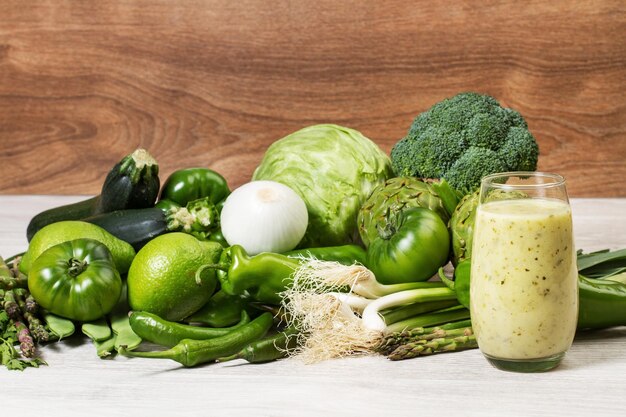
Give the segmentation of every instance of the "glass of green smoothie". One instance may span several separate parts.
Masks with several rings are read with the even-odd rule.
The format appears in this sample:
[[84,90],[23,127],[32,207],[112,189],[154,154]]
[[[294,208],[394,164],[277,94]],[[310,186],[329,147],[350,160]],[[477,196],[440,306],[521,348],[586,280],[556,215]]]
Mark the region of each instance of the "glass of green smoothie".
[[564,178],[557,174],[537,172],[510,172],[486,176],[482,180],[474,230],[471,269],[470,305],[472,324],[480,350],[492,365],[499,369],[521,372],[537,372],[550,370],[559,364],[572,343],[576,329],[578,306],[578,295],[576,257],[573,239],[572,217]]

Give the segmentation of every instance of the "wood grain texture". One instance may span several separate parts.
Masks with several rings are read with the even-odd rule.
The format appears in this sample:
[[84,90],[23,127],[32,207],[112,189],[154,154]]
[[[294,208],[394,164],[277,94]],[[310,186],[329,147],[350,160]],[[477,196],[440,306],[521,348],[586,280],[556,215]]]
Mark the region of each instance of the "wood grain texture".
[[524,114],[541,150],[539,169],[564,173],[572,196],[626,196],[626,4],[622,1],[466,1],[448,2],[414,1],[334,1],[188,0],[180,2],[162,0],[42,1],[2,0],[0,17],[0,193],[94,194],[99,191],[104,174],[122,156],[139,146],[147,148],[159,161],[163,178],[176,168],[206,165],[223,173],[233,187],[247,181],[270,143],[304,126],[324,121],[357,128],[387,151],[404,135],[415,115],[442,99],[467,90],[489,93]]

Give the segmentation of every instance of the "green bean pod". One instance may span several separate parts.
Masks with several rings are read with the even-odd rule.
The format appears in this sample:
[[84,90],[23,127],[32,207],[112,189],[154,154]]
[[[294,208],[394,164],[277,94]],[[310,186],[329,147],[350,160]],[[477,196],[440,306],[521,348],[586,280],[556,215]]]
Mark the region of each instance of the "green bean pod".
[[186,367],[191,367],[199,364],[216,361],[219,358],[235,354],[252,342],[263,337],[271,327],[273,323],[273,316],[269,313],[264,313],[254,320],[238,329],[218,338],[203,340],[184,339],[176,345],[168,350],[144,352],[136,351],[130,351],[122,347],[119,351],[119,353],[129,357],[171,359],[181,364]]
[[86,322],[82,324],[81,328],[82,332],[95,342],[101,342],[110,338],[111,338],[112,332],[111,328],[105,318],[101,318],[91,322]]
[[75,326],[73,322],[65,318],[60,317],[46,311],[42,311],[42,316],[45,322],[53,336],[60,340],[73,334],[75,330]]
[[172,347],[176,345],[184,339],[203,340],[215,338],[223,336],[235,330],[248,323],[250,319],[246,311],[242,311],[240,322],[234,326],[221,328],[211,328],[188,325],[168,321],[148,312],[133,312],[130,317],[130,324],[133,331],[143,339],[163,346]]
[[93,342],[96,349],[96,352],[99,358],[107,358],[111,356],[115,351],[115,346],[117,339],[116,333],[112,333],[110,337],[104,340],[100,341],[95,341]]
[[142,342],[142,338],[132,330],[127,313],[117,313],[111,315],[111,328],[115,336],[114,347],[117,351],[123,346],[129,349],[133,349],[139,346]]

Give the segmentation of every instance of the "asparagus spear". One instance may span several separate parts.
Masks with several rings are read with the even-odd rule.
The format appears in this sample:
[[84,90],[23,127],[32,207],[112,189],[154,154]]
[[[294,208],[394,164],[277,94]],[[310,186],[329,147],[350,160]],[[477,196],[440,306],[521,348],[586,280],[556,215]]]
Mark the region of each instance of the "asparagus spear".
[[[25,295],[28,295],[27,290],[20,288],[5,291],[2,305],[5,311],[16,327],[17,337],[22,349],[22,352],[25,357],[32,357],[35,352],[35,345],[33,339],[33,335],[36,340],[44,341],[48,341],[48,333],[40,321],[32,314],[25,311],[26,309]],[[25,324],[24,319],[28,320],[29,326]],[[22,312],[26,313],[23,319]]]
[[27,288],[27,277],[22,273],[18,271],[14,275],[14,271],[11,270],[0,256],[0,289],[10,290],[16,288]]
[[0,288],[7,290],[18,288],[27,288],[27,276],[21,273],[16,277],[10,276],[6,276],[0,272]]
[[7,291],[0,289],[0,307],[14,323],[16,321],[23,322],[24,319],[28,324],[28,328],[37,341],[49,341],[49,334],[42,322],[36,315],[37,305],[34,299],[26,289],[20,288],[16,288]]
[[13,276],[13,274],[11,272],[11,270],[8,265],[2,257],[0,255],[0,275],[5,276]]
[[39,358],[35,358],[30,360],[25,360],[21,358],[19,353],[13,346],[17,337],[17,332],[15,324],[4,310],[0,309],[0,364],[11,370],[22,370],[28,367],[38,367],[47,364]]
[[28,328],[21,320],[13,320],[17,333],[17,337],[20,344],[20,348],[23,356],[29,358],[35,357],[35,344],[33,339]]
[[19,305],[17,303],[15,294],[14,290],[8,290],[4,292],[4,300],[2,306],[10,318],[15,321],[20,319],[19,309]]
[[[32,312],[37,310],[37,306],[29,292],[23,289],[14,290],[16,301],[19,307],[21,314],[28,324],[28,327],[32,335],[37,342],[44,342],[49,340],[49,334],[40,319]],[[29,304],[29,297],[32,300]]]
[[32,294],[28,293],[25,299],[25,311],[30,313],[35,314],[38,312],[38,305]]
[[49,334],[41,320],[33,314],[29,312],[24,312],[24,319],[28,322],[28,326],[31,333],[33,335],[37,342],[44,342],[48,341],[50,337]]
[[459,351],[478,347],[474,335],[464,335],[455,337],[437,338],[427,341],[417,341],[403,345],[391,352],[387,357],[391,360],[400,360],[413,358],[418,356],[429,355],[437,353]]
[[437,353],[463,350],[478,347],[471,328],[467,326],[470,321],[461,321],[463,322],[451,323],[445,326],[429,328],[420,328],[409,331],[388,334],[377,349],[381,353],[387,356],[392,360],[399,360]]
[[435,338],[441,337],[445,335],[444,331],[467,328],[470,328],[471,324],[471,320],[467,319],[454,322],[447,323],[443,325],[430,327],[421,327],[387,334],[377,350],[380,352],[384,351],[388,353],[390,352],[398,346],[419,340],[429,340]]

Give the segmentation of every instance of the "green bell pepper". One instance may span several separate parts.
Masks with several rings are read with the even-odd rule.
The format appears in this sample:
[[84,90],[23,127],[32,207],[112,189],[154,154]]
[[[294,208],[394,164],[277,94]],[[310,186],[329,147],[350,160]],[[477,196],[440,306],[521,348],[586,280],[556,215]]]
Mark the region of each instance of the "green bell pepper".
[[156,208],[160,208],[162,210],[166,213],[180,208],[182,206],[169,199],[162,199],[164,200],[159,200],[155,205]]
[[163,186],[159,200],[169,200],[181,206],[185,206],[188,202],[199,199],[207,196],[211,202],[216,205],[219,211],[222,208],[217,204],[224,201],[226,197],[230,194],[230,190],[224,177],[218,173],[207,168],[188,168],[175,171],[168,177]]
[[394,284],[427,280],[435,274],[439,267],[447,263],[450,247],[450,237],[446,225],[436,213],[426,208],[412,208],[404,210],[398,214],[397,218],[387,223],[385,228],[378,231],[379,236],[371,241],[367,249],[367,266],[374,274],[379,282],[383,284]]
[[167,228],[171,231],[179,230],[192,235],[201,240],[207,240],[216,242],[226,248],[228,245],[220,229],[220,216],[221,208],[218,209],[218,205],[212,203],[209,197],[204,197],[198,199],[189,201],[184,207],[173,201],[167,199],[161,200],[155,204],[155,207],[160,209],[166,214],[167,224]]
[[37,302],[45,309],[59,316],[78,321],[91,321],[101,318],[114,308],[120,297],[122,289],[122,281],[119,273],[116,269],[110,252],[104,244],[91,239],[77,239],[58,244],[47,249],[32,263],[29,273],[28,282],[31,293]]
[[241,246],[235,245],[223,251],[219,262],[217,276],[220,281],[222,290],[226,293],[232,295],[245,295],[258,302],[272,304],[281,304],[281,298],[279,294],[285,290],[291,281],[291,276],[300,264],[299,260],[290,258],[284,255],[268,252],[259,254],[255,256],[249,256]]

